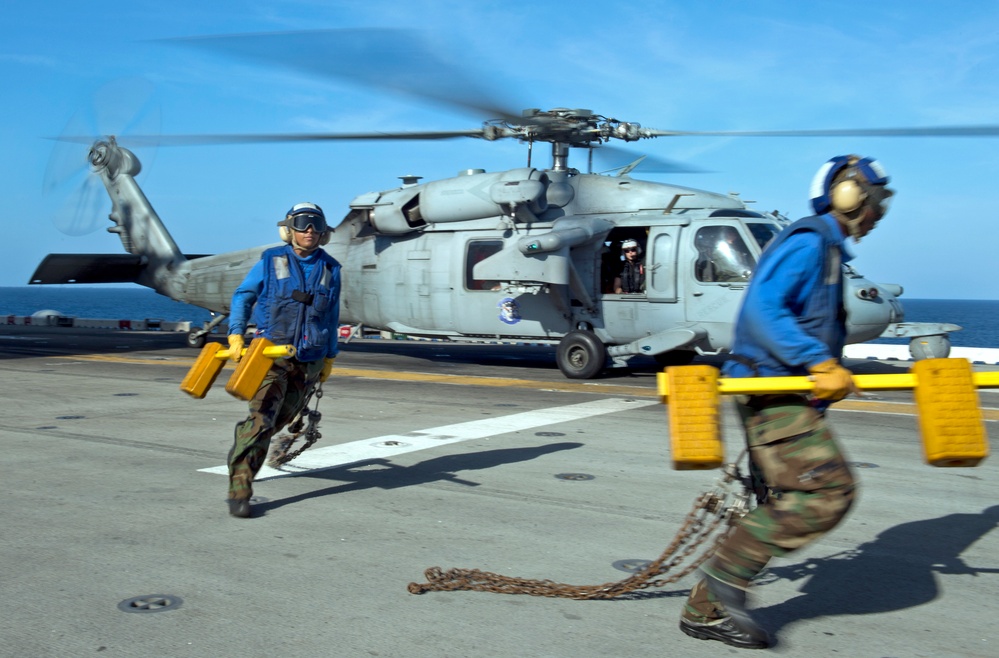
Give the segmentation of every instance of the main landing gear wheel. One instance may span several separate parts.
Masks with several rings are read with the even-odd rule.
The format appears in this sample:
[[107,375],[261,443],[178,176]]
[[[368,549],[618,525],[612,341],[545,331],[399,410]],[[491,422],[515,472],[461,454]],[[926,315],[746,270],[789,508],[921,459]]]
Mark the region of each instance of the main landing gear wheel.
[[592,332],[581,330],[574,330],[563,337],[558,346],[556,355],[558,367],[566,377],[573,379],[590,379],[595,377],[603,370],[606,363],[607,355],[606,347]]
[[192,330],[187,334],[186,339],[187,345],[190,347],[200,349],[206,344],[207,334],[201,330]]

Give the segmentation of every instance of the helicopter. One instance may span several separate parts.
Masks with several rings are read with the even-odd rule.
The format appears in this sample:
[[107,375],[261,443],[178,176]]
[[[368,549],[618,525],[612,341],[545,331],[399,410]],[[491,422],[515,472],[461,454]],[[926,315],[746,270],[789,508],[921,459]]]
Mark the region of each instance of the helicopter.
[[[342,264],[341,322],[412,337],[479,342],[511,341],[552,344],[558,367],[567,378],[591,379],[610,367],[625,367],[638,355],[653,357],[661,367],[687,364],[699,355],[724,354],[731,345],[736,314],[763,248],[790,222],[781,213],[753,211],[739,196],[632,178],[631,173],[643,160],[642,156],[612,174],[591,172],[593,151],[614,139],[626,142],[684,133],[647,128],[580,108],[526,109],[518,115],[505,111],[472,130],[417,133],[361,133],[285,137],[290,139],[434,139],[465,137],[487,140],[516,139],[528,146],[526,166],[503,171],[463,170],[454,177],[426,182],[416,175],[401,176],[401,185],[355,196],[324,248]],[[188,344],[198,348],[229,314],[231,295],[263,251],[277,243],[214,255],[184,254],[134,179],[141,169],[138,157],[111,135],[92,142],[86,159],[112,200],[109,231],[120,238],[125,254],[50,254],[38,266],[29,284],[137,282],[173,299],[211,310],[216,317],[188,334]],[[844,264],[848,343],[861,343],[881,336],[910,337],[914,357],[946,357],[953,324],[905,323],[899,284],[874,283]],[[622,269],[621,248],[626,241],[636,242],[642,257],[646,283],[638,292],[615,292],[614,279]],[[175,143],[281,141],[281,136],[177,136]],[[551,164],[542,168],[532,166],[533,146],[540,143],[550,144]],[[570,149],[586,149],[592,158],[586,172],[569,165]],[[834,134],[838,131],[804,131],[795,134]],[[793,134],[778,132],[704,134]]]

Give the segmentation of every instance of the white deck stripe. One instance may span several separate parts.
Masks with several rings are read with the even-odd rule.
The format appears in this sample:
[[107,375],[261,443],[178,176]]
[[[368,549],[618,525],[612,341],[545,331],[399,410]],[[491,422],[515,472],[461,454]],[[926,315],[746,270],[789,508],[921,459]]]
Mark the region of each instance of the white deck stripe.
[[[382,459],[452,443],[495,436],[507,433],[584,419],[590,417],[659,404],[656,400],[611,398],[600,400],[448,425],[396,435],[389,435],[318,448],[310,449],[279,470],[264,465],[258,474],[257,481],[327,469],[377,458]],[[225,465],[198,470],[209,473],[227,475],[229,470]]]

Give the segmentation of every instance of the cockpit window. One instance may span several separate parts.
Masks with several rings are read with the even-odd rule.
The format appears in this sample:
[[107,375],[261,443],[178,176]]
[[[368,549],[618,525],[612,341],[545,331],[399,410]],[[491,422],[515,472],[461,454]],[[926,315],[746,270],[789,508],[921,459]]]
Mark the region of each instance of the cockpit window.
[[695,264],[695,275],[698,280],[704,282],[744,282],[748,281],[755,267],[755,260],[751,255],[739,231],[731,226],[707,226],[699,229],[695,237],[695,243],[698,254]]
[[772,223],[752,222],[746,222],[747,225],[753,237],[759,245],[761,252],[769,243],[781,230],[780,226]]

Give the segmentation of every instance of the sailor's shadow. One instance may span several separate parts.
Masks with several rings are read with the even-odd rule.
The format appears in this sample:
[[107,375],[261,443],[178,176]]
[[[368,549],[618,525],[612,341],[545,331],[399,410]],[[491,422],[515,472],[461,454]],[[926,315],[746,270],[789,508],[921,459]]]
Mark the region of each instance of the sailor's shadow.
[[884,612],[909,608],[930,602],[941,594],[936,574],[999,574],[999,569],[965,564],[960,554],[999,524],[999,504],[975,514],[955,514],[897,525],[884,531],[873,540],[854,549],[823,558],[810,559],[796,564],[768,568],[760,578],[758,586],[779,579],[808,581],[800,588],[800,595],[776,605],[757,609],[754,615],[769,628],[775,630],[798,621],[830,615],[855,615]]
[[494,468],[501,465],[534,459],[551,453],[578,448],[584,444],[573,442],[562,442],[547,445],[524,448],[497,449],[456,455],[447,455],[426,460],[410,466],[400,466],[386,459],[372,459],[320,471],[304,473],[300,476],[329,480],[339,480],[341,484],[282,499],[274,500],[253,506],[258,513],[314,498],[373,488],[391,489],[440,481],[448,481],[470,486],[478,486],[478,483],[458,477],[457,472]]

